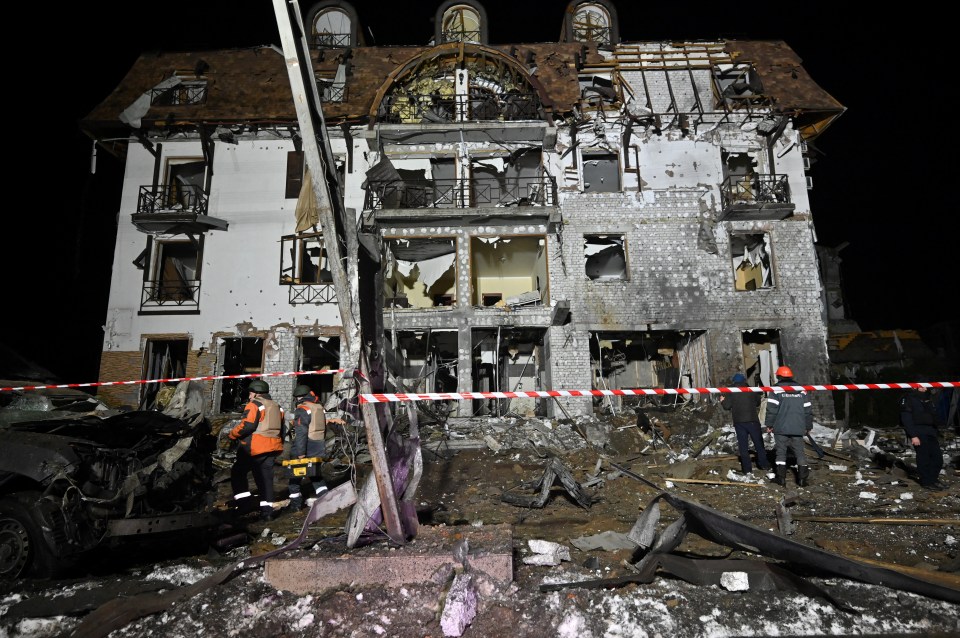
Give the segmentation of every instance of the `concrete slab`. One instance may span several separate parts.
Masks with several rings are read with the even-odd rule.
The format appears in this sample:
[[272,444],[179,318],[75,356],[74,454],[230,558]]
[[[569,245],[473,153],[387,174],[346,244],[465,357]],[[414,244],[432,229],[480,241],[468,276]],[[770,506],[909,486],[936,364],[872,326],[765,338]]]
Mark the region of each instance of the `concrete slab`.
[[397,586],[428,581],[440,568],[460,565],[453,553],[467,541],[467,561],[471,568],[484,572],[494,579],[507,583],[513,581],[513,539],[511,525],[490,525],[486,526],[421,526],[415,539],[400,548],[384,543],[351,549],[324,544],[324,553],[271,558],[266,561],[264,576],[267,582],[278,589],[300,594],[314,593],[348,585],[374,585]]

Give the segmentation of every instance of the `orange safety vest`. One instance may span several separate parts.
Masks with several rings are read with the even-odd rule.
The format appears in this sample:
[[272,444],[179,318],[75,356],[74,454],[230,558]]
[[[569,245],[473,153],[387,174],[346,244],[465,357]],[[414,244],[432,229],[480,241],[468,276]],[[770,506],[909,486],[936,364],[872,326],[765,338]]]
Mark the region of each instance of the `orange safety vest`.
[[283,452],[283,443],[281,437],[281,429],[283,422],[283,409],[273,400],[261,396],[246,405],[243,419],[234,431],[239,433],[245,424],[256,424],[256,428],[249,438],[240,439],[240,444],[248,448],[251,456],[256,456],[273,452]]

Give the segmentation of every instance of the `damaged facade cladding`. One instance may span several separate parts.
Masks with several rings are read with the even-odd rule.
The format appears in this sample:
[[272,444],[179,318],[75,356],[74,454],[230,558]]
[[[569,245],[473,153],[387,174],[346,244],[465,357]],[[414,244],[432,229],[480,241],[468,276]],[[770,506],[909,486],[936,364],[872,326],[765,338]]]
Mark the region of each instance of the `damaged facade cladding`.
[[[380,308],[391,391],[492,391],[717,386],[744,370],[752,384],[770,384],[777,365],[789,364],[803,384],[828,380],[827,329],[805,170],[808,145],[846,109],[811,80],[788,45],[779,41],[630,42],[611,2],[570,2],[558,43],[494,44],[487,42],[487,14],[479,3],[463,2],[477,28],[446,28],[450,2],[437,8],[435,46],[366,47],[360,18],[347,1],[323,1],[306,11],[305,22],[338,182],[345,209],[355,213],[361,246],[377,256],[379,298],[362,300]],[[324,244],[335,236],[318,225],[283,56],[273,48],[142,55],[115,91],[81,122],[85,132],[126,163],[100,380],[159,378],[179,365],[188,374],[263,373],[349,367]],[[621,406],[615,398],[460,402],[448,406],[454,413],[568,416]],[[143,405],[149,398],[140,386],[103,387],[107,402]],[[211,411],[231,413],[238,383],[208,387]],[[818,420],[833,421],[832,397],[814,392]],[[275,399],[289,399],[294,378],[271,378]],[[329,400],[335,384],[331,374],[306,378]],[[350,273],[362,256],[348,253]]]

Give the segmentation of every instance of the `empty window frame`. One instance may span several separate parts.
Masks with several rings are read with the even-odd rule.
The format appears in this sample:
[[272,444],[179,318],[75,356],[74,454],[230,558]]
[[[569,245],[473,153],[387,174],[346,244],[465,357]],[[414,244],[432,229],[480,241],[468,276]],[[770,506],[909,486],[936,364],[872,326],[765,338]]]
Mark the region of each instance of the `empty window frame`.
[[305,163],[303,151],[290,151],[287,155],[287,160],[285,190],[285,199],[295,199],[299,198],[303,184]]
[[201,272],[203,236],[196,237],[161,239],[148,238],[148,250],[151,256],[149,270],[145,270],[144,292],[141,307],[170,306],[189,306],[196,307],[199,301],[199,292],[201,280]]
[[[219,366],[221,375],[261,374],[263,370],[263,339],[259,337],[231,337],[221,339],[218,354]],[[233,413],[240,412],[248,399],[248,388],[252,378],[220,379],[218,393],[218,411],[222,413]]]
[[611,20],[607,9],[599,4],[585,3],[577,7],[574,14],[572,28],[574,40],[581,42],[592,42],[602,45],[609,45],[611,41]]
[[620,281],[629,279],[626,258],[625,239],[624,235],[610,234],[585,234],[584,239],[585,273],[589,279],[604,281]]
[[331,284],[333,280],[329,268],[327,252],[324,245],[322,232],[313,234],[289,235],[281,238],[281,264],[280,285],[307,284]]
[[484,306],[486,295],[500,295],[507,306],[547,304],[548,300],[546,240],[544,236],[535,235],[472,237],[470,245],[472,306]]
[[[340,336],[305,336],[297,339],[297,371],[335,370],[340,368]],[[306,385],[320,398],[321,403],[325,403],[334,389],[333,384],[334,374],[310,374],[297,376],[296,383]]]
[[[144,348],[144,358],[143,369],[141,378],[146,380],[178,378],[186,377],[187,356],[189,348],[189,340],[185,338],[181,339],[153,339],[147,338]],[[159,410],[169,403],[172,391],[176,388],[176,382],[163,384],[159,383],[147,383],[142,385],[139,410]]]
[[481,17],[475,8],[467,5],[455,5],[448,8],[443,15],[441,37],[442,42],[468,42],[479,43],[481,39]]
[[772,263],[771,243],[769,233],[731,233],[730,240],[732,263],[736,291],[749,291],[774,288],[775,284]]
[[342,9],[333,7],[320,10],[313,19],[312,27],[314,43],[318,48],[339,48],[351,46],[353,27],[350,15]]
[[741,331],[743,366],[749,385],[762,385],[769,386],[775,383],[774,371],[781,365],[781,339],[779,330],[773,329],[755,329]]
[[583,184],[584,192],[592,193],[597,192],[617,192],[621,191],[619,159],[617,154],[604,154],[584,153],[582,157],[583,173]]
[[428,308],[456,305],[456,251],[457,242],[455,237],[388,238],[384,238],[386,263],[384,274],[384,307]]

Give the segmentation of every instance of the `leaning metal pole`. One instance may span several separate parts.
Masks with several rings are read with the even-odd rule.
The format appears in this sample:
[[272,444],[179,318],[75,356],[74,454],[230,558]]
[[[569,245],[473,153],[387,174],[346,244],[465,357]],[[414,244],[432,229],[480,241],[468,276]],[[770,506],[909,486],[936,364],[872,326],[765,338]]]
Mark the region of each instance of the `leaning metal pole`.
[[[341,219],[344,245],[339,242],[337,221],[333,207],[338,204],[331,197],[326,166],[333,166],[333,160],[314,77],[311,60],[296,0],[273,0],[281,42],[301,134],[305,159],[312,176],[314,194],[317,200],[320,223],[325,236],[330,232],[338,241],[325,241],[329,257],[328,261],[337,296],[347,351],[358,360],[363,356],[358,302],[346,270],[352,258],[344,252],[346,246],[357,246],[358,240],[350,234],[355,232],[355,220]],[[362,402],[361,407],[373,469],[377,482],[380,503],[387,534],[395,543],[403,544],[405,540],[376,411],[373,405]],[[367,378],[358,379],[363,393],[372,392]],[[300,35],[299,40],[294,34],[291,20],[296,20]],[[306,83],[305,76],[312,79],[310,86]]]

